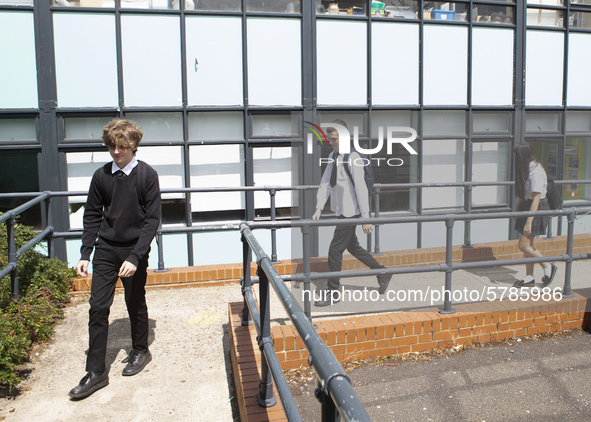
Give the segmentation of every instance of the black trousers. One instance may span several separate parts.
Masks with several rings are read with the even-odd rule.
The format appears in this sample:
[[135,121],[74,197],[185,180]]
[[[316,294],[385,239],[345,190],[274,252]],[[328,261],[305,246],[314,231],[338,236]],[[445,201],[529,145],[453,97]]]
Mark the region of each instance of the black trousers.
[[[357,225],[337,225],[329,248],[328,259],[328,271],[341,271],[342,267],[342,256],[345,250],[346,250],[368,267],[372,269],[383,268],[369,252],[361,247],[355,232]],[[340,286],[340,278],[328,279],[327,288],[337,290]]]
[[[89,316],[89,347],[86,365],[86,372],[102,372],[105,368],[110,308],[113,302],[119,269],[123,263],[129,256],[133,248],[119,248],[110,246],[99,239],[95,246]],[[125,293],[125,299],[131,326],[132,348],[140,353],[148,350],[148,335],[149,331],[148,312],[145,297],[145,289],[148,261],[148,253],[141,260],[135,273],[132,277],[121,278]]]

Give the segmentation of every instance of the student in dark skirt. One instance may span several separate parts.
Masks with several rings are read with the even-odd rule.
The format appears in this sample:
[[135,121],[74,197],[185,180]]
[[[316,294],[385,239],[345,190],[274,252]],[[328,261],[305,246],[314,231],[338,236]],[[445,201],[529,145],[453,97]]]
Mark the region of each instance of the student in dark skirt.
[[[526,142],[521,142],[513,148],[515,167],[515,191],[517,199],[516,211],[529,211],[548,210],[549,206],[546,198],[547,188],[547,175],[541,164],[534,158],[531,146]],[[521,234],[518,244],[519,249],[524,253],[525,257],[540,257],[544,256],[534,247],[534,241],[537,236],[546,234],[549,221],[549,216],[531,216],[515,218],[515,230]],[[543,286],[547,286],[552,282],[558,267],[553,263],[541,262],[540,264],[544,271],[544,275],[541,279]],[[526,268],[526,276],[521,280],[515,282],[513,287],[521,287],[535,284],[533,263],[527,263]]]

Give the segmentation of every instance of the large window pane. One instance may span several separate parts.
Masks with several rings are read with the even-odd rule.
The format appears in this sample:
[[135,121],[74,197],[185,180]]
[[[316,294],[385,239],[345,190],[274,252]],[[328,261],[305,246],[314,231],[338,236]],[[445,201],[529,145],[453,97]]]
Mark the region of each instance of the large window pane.
[[122,37],[124,92],[126,106],[180,106],[181,103],[180,31],[179,16],[122,15],[121,19],[122,23]]
[[273,1],[257,0],[247,0],[246,4],[246,8],[247,12],[257,12],[280,13],[300,13],[300,0],[277,0]]
[[424,119],[423,128],[423,134],[426,136],[459,135],[466,135],[466,111],[448,111],[426,110],[423,115]]
[[[70,153],[66,153],[67,191],[76,191],[87,192],[94,172],[99,168],[112,160],[110,154],[106,151],[94,151],[96,152]],[[86,196],[68,196],[69,206],[70,229],[83,229],[83,216],[85,208]]]
[[[153,9],[179,9],[179,0],[121,0],[121,8],[130,8]],[[193,9],[194,0],[185,0],[185,9]]]
[[512,115],[510,113],[500,112],[475,112],[473,115],[473,133],[489,134],[510,132],[512,127],[511,120]]
[[144,134],[141,142],[158,141],[183,141],[183,125],[181,113],[127,113],[125,117],[138,125]]
[[512,24],[514,20],[513,17],[513,7],[496,6],[485,4],[474,4],[472,11],[472,22],[496,23]]
[[242,0],[200,0],[197,2],[193,1],[195,10],[204,11],[241,11]]
[[591,78],[588,77],[588,71],[591,67],[591,34],[581,33],[570,33],[569,37],[568,70],[568,81],[567,104],[570,106],[591,106]]
[[252,115],[252,136],[265,138],[272,137],[284,137],[297,136],[299,132],[299,113],[294,113],[292,114],[256,114]]
[[189,114],[189,139],[194,140],[235,140],[244,139],[243,112],[193,112]]
[[[395,24],[388,22],[373,22],[372,27],[372,104],[377,105],[414,105],[419,103],[419,26],[412,24]],[[405,39],[405,43],[392,43],[392,40],[400,40]],[[387,77],[384,77],[384,69],[387,69]]]
[[[509,180],[509,164],[511,163],[509,155],[510,146],[509,142],[474,142],[472,145],[473,151],[472,180],[475,182],[492,182],[505,181]],[[473,188],[472,201],[472,206],[489,206],[502,205],[507,203],[507,198],[508,186],[482,186]]]
[[[345,17],[350,16],[366,16],[366,1],[362,0],[342,0],[338,3],[331,1],[333,0],[327,1],[324,0],[320,1],[316,0],[316,13],[319,15],[327,14],[332,16],[337,15]],[[373,2],[371,9],[372,16],[377,16],[375,11],[378,11],[381,17],[385,15],[385,4],[379,4],[382,3],[392,3],[389,1],[385,2]]]
[[541,112],[537,113],[533,112],[526,112],[526,133],[545,133],[560,132],[560,119],[561,117],[559,113],[547,112]]
[[115,16],[108,14],[54,13],[54,30],[56,69],[56,75],[59,107],[116,107],[118,103],[117,60],[115,32]]
[[[566,138],[564,154],[564,179],[571,180],[586,180],[591,179],[591,155],[588,150],[591,146],[591,138]],[[591,185],[585,184],[573,184],[565,185],[563,193],[563,197],[565,201],[581,199],[591,200]]]
[[[423,183],[460,183],[464,181],[464,140],[423,140]],[[436,188],[424,188],[422,198],[423,209],[450,208],[463,207],[463,189],[460,187],[438,187]]]
[[[253,162],[254,184],[256,187],[275,186],[292,186],[292,181],[297,180],[297,168],[293,168],[296,174],[292,174],[292,147],[264,147],[262,148],[253,148]],[[278,191],[275,196],[276,205],[278,217],[283,216],[288,216],[291,214],[292,200],[292,193],[288,190],[283,191]],[[254,196],[256,217],[270,217],[270,195],[268,191],[256,192]]]
[[189,105],[243,105],[244,100],[243,85],[242,26],[241,18],[233,17],[217,17],[187,16],[186,21],[187,80],[188,98]]
[[301,65],[301,20],[294,19],[248,18],[247,22],[248,42],[248,89],[250,105],[281,105],[298,106],[302,104],[302,95],[301,88],[302,84]]
[[[327,105],[367,105],[367,31],[366,22],[351,22],[331,20],[318,20],[317,25],[317,94],[318,104]],[[354,52],[354,60],[349,60],[339,45],[347,45],[347,51]]]
[[35,32],[32,12],[10,11],[0,11],[0,55],[2,64],[0,68],[0,108],[38,108],[37,87],[37,74],[35,52]]
[[566,126],[566,132],[591,132],[591,113],[588,111],[567,111]]
[[52,6],[62,6],[69,7],[73,6],[80,7],[84,7],[115,8],[115,0],[52,0]]
[[[38,168],[37,152],[20,153],[4,152],[0,156],[0,193],[31,192],[39,192]],[[20,214],[17,221],[22,224],[35,227],[40,229],[41,223],[41,206],[37,205]],[[31,199],[31,196],[24,198],[0,198],[0,212],[5,212],[13,209]]]
[[470,6],[463,3],[452,3],[430,2],[423,2],[423,19],[427,20],[431,19],[435,20],[460,21],[467,21],[467,13]]
[[529,142],[532,148],[535,158],[541,163],[545,170],[549,178],[557,179],[559,170],[558,166],[560,158],[560,153],[559,149],[560,145],[557,141],[540,141],[530,140]]
[[554,105],[558,106],[562,105],[563,71],[564,61],[564,34],[557,32],[528,30],[526,34],[526,84],[525,93],[526,105]]
[[425,105],[467,105],[467,68],[468,48],[467,28],[458,26],[436,25],[424,25],[424,88],[423,101]]
[[514,71],[513,58],[514,54],[513,41],[514,33],[513,29],[489,28],[482,28],[474,27],[473,31],[472,50],[472,105],[513,105],[513,75]]
[[560,10],[539,9],[535,8],[527,8],[527,25],[530,26],[563,27],[563,18],[564,12]]
[[21,119],[0,119],[0,143],[10,143],[16,141],[34,141],[37,139],[35,119],[27,118]]
[[93,139],[97,138],[102,139],[103,129],[114,117],[105,117],[73,117],[64,119],[65,135],[66,140],[69,139]]
[[[190,147],[191,177],[191,187],[240,187],[245,185],[244,168],[244,147],[240,145],[201,145]],[[245,204],[244,200],[245,196],[243,192],[229,192],[224,193],[216,192],[212,193],[191,193],[191,208],[194,222],[222,220],[243,220],[245,216],[244,212]]]

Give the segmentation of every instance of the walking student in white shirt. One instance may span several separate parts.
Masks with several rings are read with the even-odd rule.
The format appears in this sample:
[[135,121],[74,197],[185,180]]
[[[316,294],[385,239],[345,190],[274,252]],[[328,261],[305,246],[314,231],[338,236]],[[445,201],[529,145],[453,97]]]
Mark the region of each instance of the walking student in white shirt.
[[[548,201],[546,197],[547,191],[547,176],[543,167],[534,157],[532,147],[526,142],[521,142],[513,148],[515,167],[515,192],[517,199],[515,211],[536,211],[549,209]],[[518,244],[519,249],[523,252],[525,257],[540,257],[544,256],[534,247],[535,236],[546,234],[549,221],[549,216],[531,216],[515,218],[515,230],[521,234]],[[558,267],[553,263],[541,262],[540,264],[543,269],[542,285],[546,287],[553,281]],[[526,275],[524,279],[515,282],[513,286],[518,287],[530,286],[535,284],[533,263],[527,263],[526,268]]]
[[[326,202],[330,196],[331,202],[331,209],[339,219],[364,218],[369,218],[369,195],[365,179],[363,166],[350,165],[350,176],[342,161],[343,157],[339,157],[339,136],[336,128],[328,128],[327,133],[328,140],[335,151],[332,155],[333,161],[328,164],[322,176],[318,192],[316,209],[312,217],[313,220],[318,220]],[[328,271],[342,271],[342,255],[346,250],[371,269],[386,268],[377,262],[373,256],[359,245],[358,239],[355,233],[356,225],[337,225],[329,248],[328,259]],[[330,293],[340,288],[340,278],[328,279],[327,290],[319,289],[315,306],[322,307],[329,306],[339,301],[339,295]],[[385,293],[393,274],[377,275],[380,295]],[[359,153],[352,149],[348,159],[351,163],[360,158]],[[363,233],[369,234],[374,230],[371,224],[362,224]],[[332,122],[348,128],[344,121],[338,119]],[[342,141],[350,142],[350,138]]]

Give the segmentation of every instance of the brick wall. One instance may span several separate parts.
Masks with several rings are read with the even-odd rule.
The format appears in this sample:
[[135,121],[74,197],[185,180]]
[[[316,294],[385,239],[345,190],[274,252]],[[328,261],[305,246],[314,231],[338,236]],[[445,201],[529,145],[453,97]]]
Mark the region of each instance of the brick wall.
[[[436,308],[423,310],[352,316],[332,320],[314,321],[318,326],[317,332],[324,342],[341,362],[437,349],[473,343],[479,343],[563,330],[591,325],[591,289],[577,290],[574,298],[564,298],[560,300],[540,301],[507,300],[453,305],[457,312],[452,314],[440,314]],[[300,337],[291,325],[273,326],[271,331],[277,355],[283,369],[289,369],[307,365],[308,353]]]

